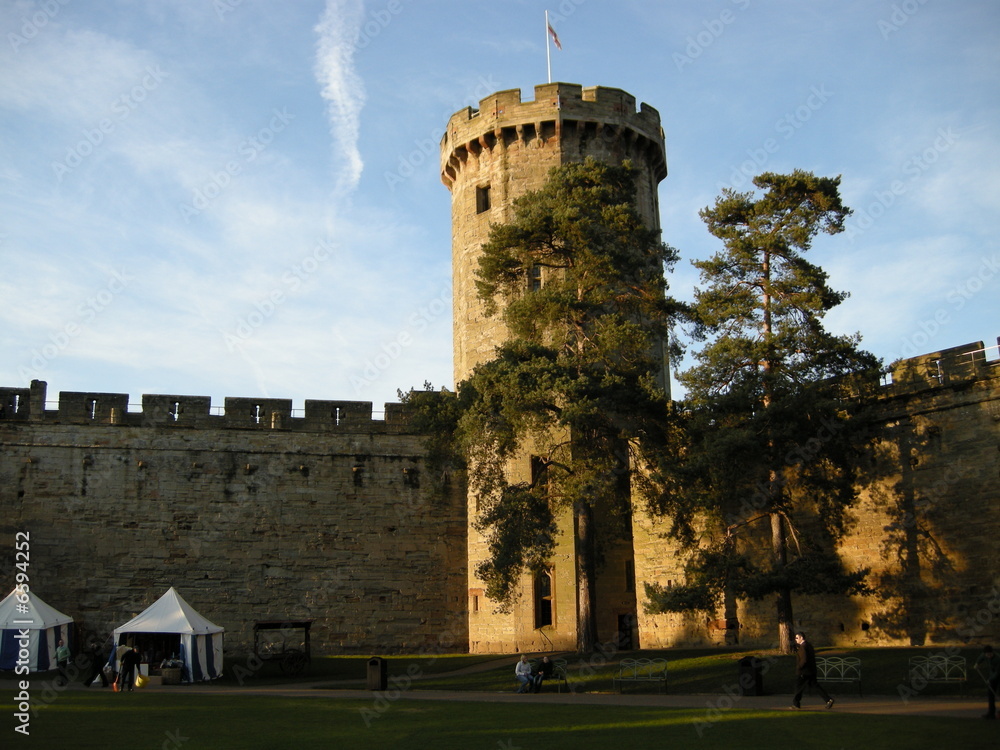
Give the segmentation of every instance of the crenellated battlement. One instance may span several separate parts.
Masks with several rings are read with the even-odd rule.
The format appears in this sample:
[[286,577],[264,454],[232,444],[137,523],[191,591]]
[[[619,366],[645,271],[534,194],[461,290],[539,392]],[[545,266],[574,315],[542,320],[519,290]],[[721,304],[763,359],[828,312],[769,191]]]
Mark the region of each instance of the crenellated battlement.
[[[292,399],[225,397],[223,410],[214,410],[209,396],[142,394],[140,411],[129,411],[129,394],[113,393],[60,391],[56,409],[46,409],[47,382],[35,380],[28,388],[0,387],[0,420],[79,424],[279,430],[296,430],[306,432],[403,432],[408,421],[405,404],[385,403],[384,419],[374,419],[372,402],[340,400],[306,400],[304,411],[292,410]],[[1000,376],[1000,340],[998,345],[988,348],[980,341],[900,360],[891,367],[881,385],[880,395],[889,399]],[[989,355],[991,349],[998,353],[993,359]]]
[[306,400],[304,413],[298,414],[293,410],[291,399],[226,397],[223,410],[213,410],[210,396],[142,394],[141,411],[129,411],[129,394],[89,392],[60,392],[56,409],[46,409],[47,382],[35,380],[29,388],[0,388],[0,420],[76,424],[223,429],[288,430],[308,432],[405,432],[406,418],[405,405],[398,403],[385,403],[384,419],[374,419],[372,402],[329,400]]
[[[955,386],[1000,375],[1000,337],[997,346],[988,348],[980,341],[900,360],[892,365],[883,384],[883,395],[888,397],[905,396],[944,387]],[[987,356],[991,349],[999,354],[991,359]]]
[[590,87],[560,82],[535,86],[535,100],[523,101],[520,88],[498,91],[481,100],[478,109],[469,106],[452,115],[441,143],[441,180],[450,188],[468,158],[509,146],[513,143],[544,145],[553,141],[579,144],[577,149],[566,149],[567,154],[577,150],[582,153],[592,150],[595,142],[604,140],[624,157],[640,158],[651,162],[659,180],[667,174],[664,140],[659,111],[643,102],[637,110],[635,97],[620,89],[600,86]]

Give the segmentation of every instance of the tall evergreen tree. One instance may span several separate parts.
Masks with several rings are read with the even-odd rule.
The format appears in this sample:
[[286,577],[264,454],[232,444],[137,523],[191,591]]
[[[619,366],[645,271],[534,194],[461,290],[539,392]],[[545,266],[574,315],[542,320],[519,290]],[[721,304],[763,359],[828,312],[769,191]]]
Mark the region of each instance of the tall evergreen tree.
[[[851,211],[841,203],[838,178],[823,178],[798,170],[789,175],[762,173],[753,183],[764,195],[724,190],[713,206],[700,211],[709,231],[723,242],[723,249],[708,260],[697,262],[704,288],[697,290],[692,312],[694,338],[705,345],[695,354],[696,364],[679,378],[685,388],[683,443],[660,466],[670,483],[656,510],[672,517],[674,534],[694,545],[696,523],[718,530],[691,555],[686,584],[668,589],[648,587],[653,611],[713,610],[732,597],[775,597],[779,645],[784,650],[792,649],[792,593],[849,593],[863,592],[865,571],[845,571],[832,551],[835,539],[844,531],[845,513],[854,500],[858,442],[867,427],[855,413],[860,387],[876,380],[878,361],[858,347],[858,336],[836,336],[824,330],[823,316],[848,296],[829,287],[826,273],[804,257],[817,233],[838,234]],[[767,533],[757,533],[757,524],[766,524]]]
[[[489,558],[477,567],[489,597],[508,610],[516,598],[518,581],[525,571],[544,570],[555,547],[557,515],[563,510],[573,513],[578,577],[578,648],[589,652],[597,640],[594,583],[604,534],[626,533],[631,455],[645,448],[643,436],[660,429],[667,410],[666,395],[658,380],[665,366],[663,349],[674,307],[665,297],[664,267],[675,262],[675,251],[661,241],[658,231],[645,226],[635,207],[635,173],[629,165],[611,166],[590,160],[554,168],[545,186],[516,200],[512,221],[493,227],[480,257],[476,288],[489,313],[502,316],[510,335],[491,360],[479,366],[459,390],[473,392],[460,424],[469,461],[469,485],[480,499],[481,513],[476,523],[488,540]],[[536,468],[529,482],[511,482],[507,467],[511,459],[533,454]]]

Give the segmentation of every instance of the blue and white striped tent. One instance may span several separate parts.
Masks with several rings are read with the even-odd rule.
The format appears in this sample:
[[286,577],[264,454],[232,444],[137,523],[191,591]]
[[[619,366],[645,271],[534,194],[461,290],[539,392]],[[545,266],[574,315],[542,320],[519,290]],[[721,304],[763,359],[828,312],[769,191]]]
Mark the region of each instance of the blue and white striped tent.
[[[223,669],[223,628],[212,623],[197,612],[171,587],[163,596],[130,621],[115,629],[113,635],[114,643],[118,645],[124,644],[131,634],[146,633],[178,634],[180,638],[180,658],[183,663],[183,682],[205,681],[221,677]],[[113,650],[110,659],[116,658]]]
[[22,630],[28,630],[28,653],[27,664],[30,672],[51,670],[56,668],[55,648],[60,638],[73,649],[73,619],[48,605],[30,590],[24,603],[20,588],[16,588],[0,602],[0,670],[15,670],[21,648],[18,637]]

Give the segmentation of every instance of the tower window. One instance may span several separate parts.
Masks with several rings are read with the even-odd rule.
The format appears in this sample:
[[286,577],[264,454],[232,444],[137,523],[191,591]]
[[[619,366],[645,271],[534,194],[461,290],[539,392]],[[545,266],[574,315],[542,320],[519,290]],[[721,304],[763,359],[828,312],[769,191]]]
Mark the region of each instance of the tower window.
[[554,621],[554,609],[552,572],[548,570],[536,573],[534,579],[534,612],[535,629],[553,625]]
[[529,287],[531,291],[539,291],[542,287],[542,268],[538,265],[532,265],[529,271]]
[[477,213],[483,213],[489,210],[491,206],[490,199],[490,186],[488,185],[476,187],[476,209]]
[[533,487],[537,486],[544,487],[547,493],[548,475],[548,468],[546,463],[541,457],[532,455],[530,458],[531,483]]

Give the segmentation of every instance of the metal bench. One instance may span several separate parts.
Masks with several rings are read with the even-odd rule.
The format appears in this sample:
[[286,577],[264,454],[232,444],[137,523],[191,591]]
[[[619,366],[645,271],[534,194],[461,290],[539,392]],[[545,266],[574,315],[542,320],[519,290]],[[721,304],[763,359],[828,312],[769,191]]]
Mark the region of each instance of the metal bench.
[[929,656],[914,656],[909,659],[909,678],[910,686],[918,692],[929,684],[958,684],[961,692],[967,680],[967,667],[965,657],[961,656],[933,655]]
[[618,692],[622,693],[622,686],[626,683],[653,683],[661,686],[665,694],[667,686],[667,660],[660,658],[653,659],[623,659],[620,663],[618,675],[613,678],[613,683],[616,687]]
[[857,683],[859,695],[863,697],[861,683],[861,663],[859,658],[853,657],[842,657],[822,656],[816,658],[817,672],[817,681],[827,683]]
[[[557,690],[560,694],[564,685],[571,693],[568,681],[567,674],[568,663],[566,659],[559,658],[551,659],[550,660],[553,664],[553,672],[551,676],[543,680],[543,684],[550,682],[555,682],[557,686]],[[536,672],[540,663],[540,659],[531,660],[532,674]]]

